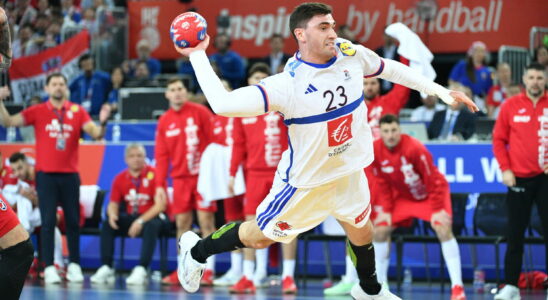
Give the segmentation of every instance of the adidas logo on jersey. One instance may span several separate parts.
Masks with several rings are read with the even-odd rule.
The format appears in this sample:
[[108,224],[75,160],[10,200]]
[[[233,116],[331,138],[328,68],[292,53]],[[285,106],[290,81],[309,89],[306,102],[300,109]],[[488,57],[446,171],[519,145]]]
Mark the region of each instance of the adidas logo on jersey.
[[307,94],[312,93],[317,91],[317,87],[316,89],[312,84],[309,84],[306,91],[305,90],[305,94]]

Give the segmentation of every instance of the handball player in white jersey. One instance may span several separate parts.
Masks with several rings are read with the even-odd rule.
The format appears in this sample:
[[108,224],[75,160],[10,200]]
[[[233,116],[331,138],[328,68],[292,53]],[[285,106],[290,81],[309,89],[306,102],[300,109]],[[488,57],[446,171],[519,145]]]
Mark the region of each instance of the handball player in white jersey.
[[245,247],[264,248],[275,242],[288,243],[301,233],[315,227],[331,215],[339,221],[348,236],[347,247],[361,281],[352,288],[351,295],[356,299],[401,299],[380,286],[376,278],[374,252],[372,241],[372,225],[369,219],[371,210],[367,180],[362,170],[373,161],[373,138],[366,119],[367,113],[363,95],[363,77],[379,77],[436,96],[451,105],[462,102],[472,111],[478,110],[475,104],[462,93],[450,91],[397,62],[381,58],[372,51],[362,46],[337,38],[331,7],[320,3],[304,3],[295,8],[290,17],[290,30],[297,42],[299,50],[287,63],[284,72],[266,78],[257,85],[237,89],[231,92],[226,91],[211,67],[205,52],[209,42],[209,36],[194,48],[176,49],[181,54],[189,57],[202,90],[215,113],[229,117],[248,117],[261,115],[270,111],[277,111],[283,115],[289,134],[289,147],[280,161],[270,193],[257,209],[255,220],[227,224],[208,237],[201,239],[190,231],[181,236],[178,272],[180,283],[189,292],[197,292],[207,257]]

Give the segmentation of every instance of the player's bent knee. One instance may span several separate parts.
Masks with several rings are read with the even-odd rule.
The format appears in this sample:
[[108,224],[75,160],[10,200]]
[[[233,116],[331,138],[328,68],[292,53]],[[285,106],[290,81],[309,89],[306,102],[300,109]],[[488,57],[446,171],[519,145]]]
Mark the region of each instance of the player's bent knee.
[[255,220],[243,222],[239,230],[240,241],[247,247],[257,249],[262,249],[267,247],[274,242],[268,238],[262,233]]
[[451,226],[441,225],[436,225],[432,226],[436,233],[440,241],[445,241],[449,240],[453,238],[452,228]]

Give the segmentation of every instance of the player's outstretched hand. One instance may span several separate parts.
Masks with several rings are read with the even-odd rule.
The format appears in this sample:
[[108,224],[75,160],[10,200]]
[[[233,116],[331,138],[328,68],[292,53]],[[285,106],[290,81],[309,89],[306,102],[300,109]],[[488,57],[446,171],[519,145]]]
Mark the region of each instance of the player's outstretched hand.
[[194,47],[190,48],[180,48],[175,45],[174,46],[177,52],[186,57],[189,57],[192,52],[200,50],[206,50],[209,44],[210,40],[210,36],[206,34],[206,36],[204,40]]
[[474,113],[478,111],[479,111],[479,109],[473,101],[462,92],[458,91],[450,91],[450,94],[457,103],[463,103],[470,111]]

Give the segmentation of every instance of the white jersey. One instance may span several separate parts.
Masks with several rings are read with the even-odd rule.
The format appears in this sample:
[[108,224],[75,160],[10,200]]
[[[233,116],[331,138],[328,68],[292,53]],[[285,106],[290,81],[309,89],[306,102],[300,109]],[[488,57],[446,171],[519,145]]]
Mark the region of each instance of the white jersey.
[[278,176],[293,187],[306,188],[318,186],[350,174],[367,166],[373,161],[373,142],[371,130],[366,121],[367,111],[363,95],[363,77],[380,75],[384,65],[382,59],[372,51],[360,45],[354,45],[343,39],[336,39],[337,56],[325,64],[314,64],[301,60],[299,52],[289,60],[283,73],[268,77],[259,83],[265,102],[265,109],[269,111],[279,111],[284,117],[284,122],[288,126],[289,144],[288,148],[283,154],[277,170]]

